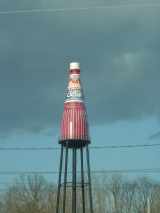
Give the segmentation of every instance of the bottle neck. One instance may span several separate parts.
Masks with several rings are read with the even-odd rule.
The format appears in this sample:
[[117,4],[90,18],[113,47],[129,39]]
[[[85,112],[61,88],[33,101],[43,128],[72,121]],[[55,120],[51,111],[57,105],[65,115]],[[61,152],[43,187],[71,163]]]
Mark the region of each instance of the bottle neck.
[[70,74],[79,74],[80,72],[80,70],[78,69],[70,69]]

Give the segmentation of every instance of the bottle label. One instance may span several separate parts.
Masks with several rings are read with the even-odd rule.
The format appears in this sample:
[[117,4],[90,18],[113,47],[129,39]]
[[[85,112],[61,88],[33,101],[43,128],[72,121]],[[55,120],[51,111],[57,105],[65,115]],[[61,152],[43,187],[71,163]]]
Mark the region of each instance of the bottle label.
[[68,90],[81,90],[82,89],[81,82],[79,74],[71,74],[69,80],[68,86]]
[[79,74],[71,74],[69,79],[68,88],[66,99],[66,102],[71,101],[75,101],[84,102],[83,94],[82,89],[81,82]]
[[81,90],[68,90],[67,92],[66,101],[83,101],[81,102],[85,101],[83,99],[83,94]]

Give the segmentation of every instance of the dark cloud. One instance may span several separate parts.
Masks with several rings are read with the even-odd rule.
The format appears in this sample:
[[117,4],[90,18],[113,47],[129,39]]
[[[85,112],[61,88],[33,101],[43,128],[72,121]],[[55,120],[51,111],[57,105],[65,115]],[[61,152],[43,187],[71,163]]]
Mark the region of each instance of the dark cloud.
[[[149,8],[117,9],[112,9],[73,11],[62,11],[42,13],[7,14],[1,15],[0,22],[1,29],[0,38],[0,94],[1,98],[0,107],[0,131],[1,135],[12,133],[19,131],[34,133],[45,132],[49,135],[56,131],[59,128],[64,104],[68,78],[69,63],[73,61],[81,61],[81,75],[90,124],[105,124],[122,120],[139,120],[147,117],[154,116],[160,118],[160,85],[159,81],[160,77],[159,63],[160,47],[160,25],[159,21],[160,17],[159,8]],[[28,1],[23,4],[18,0],[13,4],[8,4],[4,0],[0,11],[14,10],[83,7],[109,5],[119,5],[117,0],[114,3],[111,1],[85,1],[80,3],[75,1],[60,2],[56,1]],[[128,5],[128,2],[122,1],[121,5]],[[144,1],[145,5],[150,1]]]
[[160,139],[160,131],[157,132],[153,134],[148,137],[148,140]]

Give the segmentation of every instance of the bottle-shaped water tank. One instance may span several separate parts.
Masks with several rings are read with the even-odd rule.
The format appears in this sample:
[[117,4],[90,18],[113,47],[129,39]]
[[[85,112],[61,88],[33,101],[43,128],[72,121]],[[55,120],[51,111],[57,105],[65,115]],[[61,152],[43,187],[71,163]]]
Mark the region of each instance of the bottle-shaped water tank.
[[62,119],[61,126],[61,135],[59,139],[59,143],[61,143],[65,146],[66,145],[66,141],[68,141],[69,148],[75,148],[75,147],[79,148],[83,147],[88,143],[90,143],[90,141],[88,129],[88,124],[84,99],[81,81],[80,76],[80,67],[79,63],[75,62],[71,63],[70,64],[70,73],[67,92]]

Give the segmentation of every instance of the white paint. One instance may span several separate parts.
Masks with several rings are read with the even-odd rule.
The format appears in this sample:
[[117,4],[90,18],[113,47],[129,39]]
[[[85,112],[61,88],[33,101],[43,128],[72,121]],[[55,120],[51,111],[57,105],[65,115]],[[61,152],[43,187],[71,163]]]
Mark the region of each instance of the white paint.
[[73,127],[72,122],[70,122],[70,138],[72,138],[73,137],[72,132],[72,125]]
[[80,63],[76,62],[72,62],[71,64],[70,62],[70,69],[80,69]]

